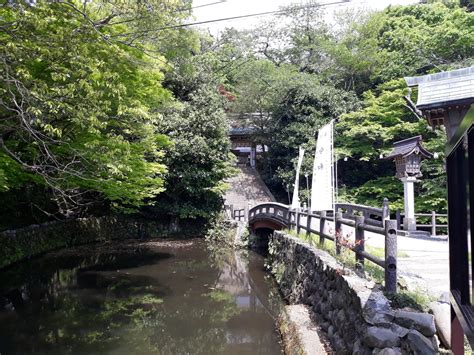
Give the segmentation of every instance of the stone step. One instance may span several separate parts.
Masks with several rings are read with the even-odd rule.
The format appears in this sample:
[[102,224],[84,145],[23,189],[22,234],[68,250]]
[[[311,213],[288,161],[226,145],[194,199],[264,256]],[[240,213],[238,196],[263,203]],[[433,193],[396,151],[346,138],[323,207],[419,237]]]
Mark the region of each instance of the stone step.
[[225,205],[234,205],[234,209],[239,209],[243,208],[263,202],[269,202],[275,200],[261,178],[256,170],[252,168],[244,166],[241,166],[237,175],[230,178],[226,181],[230,185],[230,189],[225,193]]
[[397,230],[397,235],[399,236],[416,238],[423,239],[431,239],[432,237],[430,233],[426,231],[407,231]]

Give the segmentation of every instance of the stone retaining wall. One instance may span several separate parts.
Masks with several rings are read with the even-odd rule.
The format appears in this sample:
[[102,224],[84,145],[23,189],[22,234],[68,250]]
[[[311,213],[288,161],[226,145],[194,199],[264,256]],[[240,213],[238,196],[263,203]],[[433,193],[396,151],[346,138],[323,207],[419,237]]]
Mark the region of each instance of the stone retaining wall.
[[38,225],[33,225],[19,229],[0,232],[0,269],[14,263],[49,251],[72,246],[114,239],[123,239],[153,237],[165,237],[171,235],[170,226],[146,221],[141,221],[119,216],[108,216],[104,217],[96,217],[50,222]]
[[326,332],[336,353],[341,354],[438,354],[438,343],[433,315],[406,310],[394,310],[387,299],[374,283],[361,278],[344,268],[328,253],[310,246],[298,239],[276,231],[270,239],[269,249],[271,269],[286,300],[291,304],[303,304],[309,307],[315,322]]

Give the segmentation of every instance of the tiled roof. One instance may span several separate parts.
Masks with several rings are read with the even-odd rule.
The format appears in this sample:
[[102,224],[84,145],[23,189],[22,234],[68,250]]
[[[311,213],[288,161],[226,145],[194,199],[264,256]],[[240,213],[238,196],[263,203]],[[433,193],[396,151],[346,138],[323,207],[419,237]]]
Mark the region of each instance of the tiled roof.
[[394,150],[385,158],[387,159],[394,158],[398,156],[402,156],[404,157],[411,154],[412,152],[417,151],[421,154],[427,158],[432,158],[433,154],[426,150],[421,144],[422,136],[418,136],[410,138],[400,141],[394,143]]
[[469,104],[474,103],[474,66],[471,67],[421,76],[417,77],[405,77],[406,82],[409,87],[414,87],[418,86],[418,93],[417,108],[421,110],[459,104]]
[[250,127],[230,127],[229,131],[229,135],[234,136],[238,136],[249,135],[255,132],[254,128]]

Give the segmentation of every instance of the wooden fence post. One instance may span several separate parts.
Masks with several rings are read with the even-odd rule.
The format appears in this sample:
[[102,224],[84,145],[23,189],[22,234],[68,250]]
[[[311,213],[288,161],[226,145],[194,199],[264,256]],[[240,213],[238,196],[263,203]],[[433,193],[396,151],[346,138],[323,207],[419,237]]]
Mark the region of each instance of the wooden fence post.
[[310,244],[312,244],[311,231],[310,233],[311,227],[311,213],[309,209],[308,209],[306,213],[307,213],[307,219],[306,232],[306,236],[310,242]]
[[396,224],[397,230],[401,230],[401,213],[400,209],[397,209],[396,212]]
[[365,249],[365,240],[364,231],[361,227],[361,223],[362,225],[366,219],[362,216],[356,216],[355,221],[355,232],[356,252],[355,256],[356,260],[356,268],[360,270],[364,270],[364,264],[365,258],[358,253],[358,251],[364,251]]
[[382,221],[383,225],[385,225],[385,221],[390,219],[390,212],[389,203],[387,198],[385,198],[383,199],[382,210]]
[[300,208],[297,208],[295,214],[296,229],[298,236],[300,232]]
[[320,214],[320,238],[319,242],[321,246],[322,244],[323,246],[325,238],[324,237],[324,230],[326,215],[326,211],[321,211]]
[[292,215],[291,207],[289,207],[288,210],[288,218],[287,216],[288,221],[288,225],[290,230],[294,229],[293,228]]
[[388,220],[385,225],[385,291],[395,293],[397,288],[397,240],[396,221],[392,220]]
[[340,239],[342,236],[342,225],[341,221],[342,217],[342,212],[336,212],[335,215],[335,237],[336,253],[338,256],[341,252],[341,244]]
[[432,211],[431,218],[431,222],[432,226],[431,227],[432,229],[431,234],[432,236],[436,236],[436,212],[434,211]]

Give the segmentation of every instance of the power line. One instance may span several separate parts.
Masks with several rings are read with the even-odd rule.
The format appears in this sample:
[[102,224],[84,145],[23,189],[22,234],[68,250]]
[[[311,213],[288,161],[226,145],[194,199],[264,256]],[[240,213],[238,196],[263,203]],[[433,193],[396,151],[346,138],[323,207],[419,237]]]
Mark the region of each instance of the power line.
[[219,1],[218,1],[210,3],[200,5],[192,7],[191,9],[195,9],[205,7],[214,5],[219,4],[226,2],[228,1],[226,0],[221,0]]
[[[283,10],[278,10],[242,15],[203,21],[175,25],[165,26],[159,28],[135,32],[135,34],[139,33],[143,33],[159,31],[170,29],[184,28],[187,27],[204,24],[211,23],[240,19],[253,17],[266,15],[270,15],[275,14],[284,13],[288,11],[287,9],[281,9]],[[312,8],[316,8],[328,6],[341,4],[350,2],[350,0],[342,0],[342,1],[320,4],[309,6],[304,6],[293,8],[296,10]],[[124,34],[119,35],[123,36]]]
[[[288,11],[286,8],[281,10],[276,10],[250,14],[230,17],[204,21],[176,25],[161,27],[163,28],[153,29],[156,31],[168,29],[179,28],[193,26],[202,24],[219,22],[245,18],[267,15],[273,14],[284,13]],[[297,10],[311,8],[316,8],[334,5],[350,2],[350,0],[344,0],[340,1],[322,4],[318,4],[311,6],[303,6],[295,8]]]
[[[199,8],[207,7],[216,5],[221,4],[227,2],[227,0],[219,0],[219,1],[208,3],[187,8],[180,8],[176,10],[171,12],[171,14],[182,12],[189,11]],[[117,22],[111,22],[110,25],[115,25],[133,22],[140,21],[147,19],[149,19],[153,17],[152,15],[147,15],[149,16],[146,16],[135,18],[125,20]],[[37,1],[35,0],[28,0],[31,1]]]

